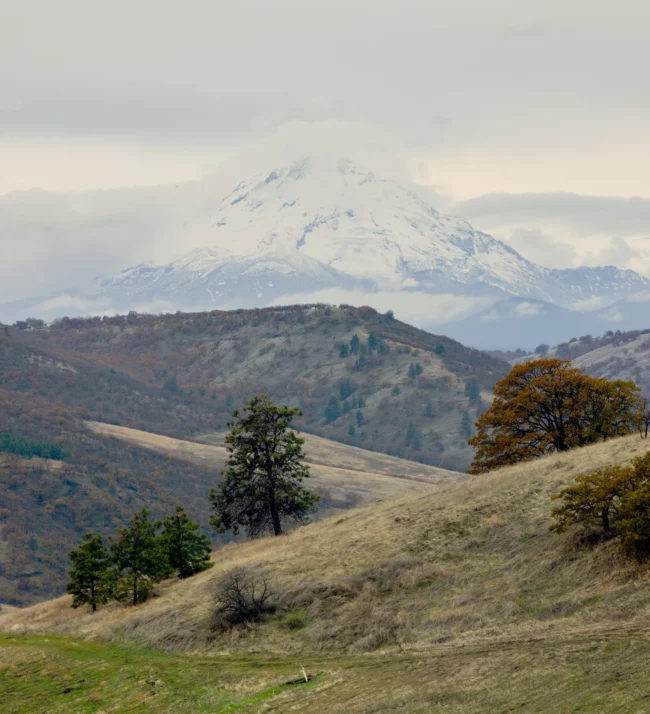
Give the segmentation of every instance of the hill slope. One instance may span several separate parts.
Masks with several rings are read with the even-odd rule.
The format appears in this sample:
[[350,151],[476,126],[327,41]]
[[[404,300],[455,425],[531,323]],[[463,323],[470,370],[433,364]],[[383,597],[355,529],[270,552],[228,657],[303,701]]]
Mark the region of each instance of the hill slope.
[[[648,449],[648,442],[632,436],[477,477],[461,483],[437,487],[429,492],[362,507],[279,538],[226,546],[215,557],[215,568],[186,582],[167,582],[158,597],[137,608],[105,607],[96,616],[71,611],[67,597],[2,617],[0,627],[13,633],[46,632],[93,639],[137,639],[167,650],[186,648],[215,653],[222,673],[238,671],[238,695],[225,678],[220,692],[232,695],[240,711],[261,712],[261,701],[250,694],[263,691],[266,710],[283,712],[308,707],[310,711],[377,712],[379,704],[409,712],[437,711],[459,714],[516,710],[527,712],[608,711],[632,713],[645,710],[644,663],[650,653],[650,597],[646,572],[620,561],[615,542],[576,550],[570,537],[549,533],[550,495],[581,473],[613,463],[620,463]],[[265,622],[229,635],[209,631],[213,584],[232,569],[244,566],[268,574],[283,608]],[[299,674],[298,661],[319,675],[305,691],[270,687]],[[178,655],[179,668],[210,667],[209,660]],[[20,646],[51,656],[40,641],[27,639]],[[371,659],[358,654],[381,648]]]
[[[574,338],[571,342],[563,343],[549,349],[545,356],[557,357],[563,359],[571,359],[575,365],[593,376],[614,379],[634,380],[641,388],[645,396],[650,396],[650,329],[625,332],[618,331],[615,333],[611,331],[600,337],[585,335],[579,338]],[[512,364],[540,358],[541,354],[532,354],[513,358]]]
[[[178,437],[226,428],[231,411],[253,395],[265,392],[278,402],[299,406],[305,415],[296,422],[302,430],[337,441],[454,470],[465,470],[471,461],[472,452],[466,441],[493,384],[508,372],[508,365],[448,338],[427,333],[368,308],[332,307],[317,305],[242,311],[64,320],[45,330],[28,330],[12,337],[27,348],[43,352],[72,365],[82,362],[122,380],[131,380],[147,405],[164,398],[170,402],[170,413],[166,422],[163,408],[148,408],[155,420],[149,424],[129,407],[90,418]],[[341,357],[341,345],[351,345],[356,338],[359,346]],[[69,390],[65,399],[73,400]]]
[[[0,485],[3,495],[0,507],[0,602],[24,605],[62,592],[67,581],[68,552],[88,529],[111,535],[140,508],[148,507],[156,519],[170,514],[177,503],[182,503],[208,534],[209,508],[207,493],[219,481],[227,451],[222,447],[177,440],[168,437],[96,422],[80,423],[66,412],[32,399],[17,403],[14,396],[9,407],[0,416],[0,428],[15,433],[19,423],[22,436],[48,434],[67,451],[64,460],[51,460],[0,453]],[[334,443],[308,436],[307,455],[314,443],[313,479],[307,484],[322,497],[318,517],[362,503],[426,489],[441,481],[461,479],[464,475],[397,459]],[[38,416],[28,422],[25,417],[38,409]],[[20,418],[11,421],[12,413]]]

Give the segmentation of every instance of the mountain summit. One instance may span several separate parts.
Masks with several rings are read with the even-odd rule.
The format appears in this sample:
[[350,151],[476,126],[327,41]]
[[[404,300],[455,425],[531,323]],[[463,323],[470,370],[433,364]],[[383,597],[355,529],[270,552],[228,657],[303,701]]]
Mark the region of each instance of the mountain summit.
[[164,266],[140,265],[102,282],[97,297],[126,309],[134,304],[168,302],[179,308],[200,307],[247,306],[277,299],[283,295],[310,292],[325,288],[358,288],[369,291],[404,290],[431,293],[447,292],[532,298],[566,306],[588,298],[622,298],[650,288],[650,281],[635,273],[611,267],[553,271],[530,262],[504,243],[471,227],[466,221],[437,212],[419,185],[383,178],[350,159],[333,160],[304,157],[266,172],[254,174],[234,186],[227,194],[204,203],[200,213],[185,224],[182,239],[193,245],[205,245]]
[[[241,308],[283,303],[333,301],[395,308],[413,323],[485,347],[532,347],[540,341],[553,343],[581,333],[583,319],[589,321],[589,329],[600,333],[612,327],[610,313],[577,313],[576,305],[617,306],[614,316],[623,315],[619,329],[639,327],[624,316],[637,312],[626,307],[650,292],[650,280],[632,271],[609,267],[556,270],[537,265],[494,237],[474,229],[466,220],[441,214],[432,204],[433,195],[379,157],[370,155],[354,159],[292,150],[277,157],[247,155],[225,164],[217,173],[193,184],[116,193],[122,214],[110,224],[133,236],[134,245],[145,235],[149,244],[180,256],[169,263],[146,262],[95,282],[93,287],[1,306],[0,318],[10,321],[28,316],[53,317],[135,311],[144,312]],[[527,321],[527,344],[510,344],[521,336],[521,320]],[[88,194],[87,204],[104,206],[105,197]],[[481,323],[467,335],[468,323],[457,322],[475,317]],[[107,232],[106,209],[102,208],[101,232]],[[541,320],[549,310],[563,319]],[[512,317],[512,300],[520,300]]]

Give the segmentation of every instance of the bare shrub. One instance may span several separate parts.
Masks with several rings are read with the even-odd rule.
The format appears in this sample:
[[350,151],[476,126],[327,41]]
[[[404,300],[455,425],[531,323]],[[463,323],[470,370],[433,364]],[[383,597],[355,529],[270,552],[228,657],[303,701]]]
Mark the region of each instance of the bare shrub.
[[259,621],[264,615],[274,613],[277,606],[273,603],[274,593],[272,587],[266,577],[249,568],[238,568],[231,571],[216,584],[214,592],[214,607],[212,621],[213,629],[225,629],[241,624]]

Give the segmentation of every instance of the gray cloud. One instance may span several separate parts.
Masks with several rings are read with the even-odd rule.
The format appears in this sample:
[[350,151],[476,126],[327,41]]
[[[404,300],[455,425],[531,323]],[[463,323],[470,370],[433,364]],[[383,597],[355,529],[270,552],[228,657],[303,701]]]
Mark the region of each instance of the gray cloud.
[[650,236],[650,199],[639,197],[624,198],[600,196],[587,196],[561,192],[514,195],[510,194],[489,194],[455,204],[455,209],[469,220],[483,220],[504,225],[514,225],[527,221],[545,222],[553,220],[569,226],[579,235],[602,234],[635,235]]
[[554,240],[537,228],[518,228],[511,233],[508,243],[528,259],[532,261],[551,268],[563,268],[573,265],[576,257],[575,247],[569,243],[561,243]]
[[[241,0],[235,3],[224,0],[139,0],[117,0],[99,5],[81,0],[23,0],[4,9],[0,37],[0,84],[21,102],[21,108],[2,120],[2,130],[8,134],[42,132],[135,135],[145,139],[153,133],[187,137],[188,132],[212,136],[243,129],[261,115],[282,114],[282,121],[310,116],[304,100],[309,97],[325,98],[317,117],[361,119],[401,128],[410,139],[410,128],[417,127],[423,141],[438,142],[430,118],[455,116],[457,138],[509,136],[532,124],[535,130],[566,125],[568,112],[600,109],[590,117],[595,124],[615,106],[619,109],[650,111],[650,96],[639,89],[645,86],[645,29],[650,19],[650,8],[640,0],[620,0],[614,13],[608,0],[551,0],[513,5],[510,0],[460,0],[438,3],[405,0],[398,4],[385,0]],[[582,109],[575,104],[576,86],[580,87]]]

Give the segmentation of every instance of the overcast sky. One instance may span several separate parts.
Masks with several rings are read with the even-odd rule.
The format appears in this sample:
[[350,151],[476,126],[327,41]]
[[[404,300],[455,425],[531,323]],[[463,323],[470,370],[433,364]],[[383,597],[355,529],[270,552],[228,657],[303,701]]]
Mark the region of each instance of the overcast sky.
[[60,191],[180,182],[202,176],[248,143],[296,121],[326,125],[333,120],[367,126],[387,137],[387,148],[405,155],[416,179],[446,198],[442,203],[508,242],[532,259],[559,266],[610,261],[650,271],[650,81],[650,3],[639,0],[230,0],[0,0],[0,194],[34,187]]

